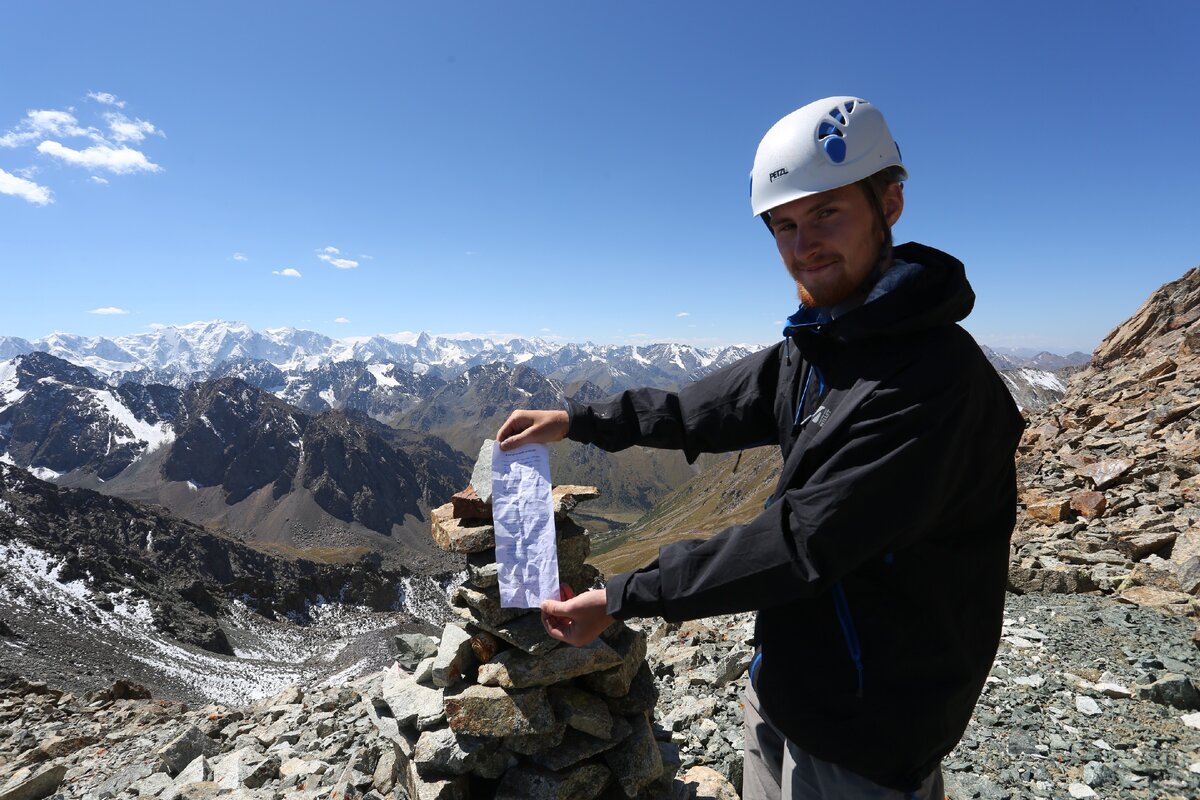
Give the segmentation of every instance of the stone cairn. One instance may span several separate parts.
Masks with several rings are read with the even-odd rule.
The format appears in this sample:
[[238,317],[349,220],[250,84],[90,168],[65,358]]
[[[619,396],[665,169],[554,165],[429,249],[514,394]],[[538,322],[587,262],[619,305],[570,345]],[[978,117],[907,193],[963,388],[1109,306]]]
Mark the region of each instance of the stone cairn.
[[[467,557],[468,578],[451,596],[452,609],[459,619],[446,625],[439,640],[419,634],[398,637],[400,660],[382,679],[372,715],[380,730],[393,740],[407,765],[400,779],[413,800],[494,796],[513,800],[670,797],[679,763],[678,747],[669,741],[671,735],[651,723],[658,694],[646,657],[646,636],[618,621],[591,645],[580,648],[560,644],[545,632],[538,609],[501,608],[490,500],[469,487],[433,512],[432,533],[438,547]],[[589,533],[567,516],[577,503],[600,496],[595,487],[557,486],[552,490],[561,581],[577,589],[591,588],[599,574],[584,561],[590,550]]]

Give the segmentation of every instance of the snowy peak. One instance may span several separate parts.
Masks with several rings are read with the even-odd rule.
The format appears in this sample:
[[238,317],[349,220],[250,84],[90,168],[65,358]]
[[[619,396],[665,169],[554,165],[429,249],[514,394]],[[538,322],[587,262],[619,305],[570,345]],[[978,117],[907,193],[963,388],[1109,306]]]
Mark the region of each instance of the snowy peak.
[[31,353],[0,364],[0,459],[28,466],[37,476],[50,479],[83,467],[103,480],[117,474],[134,461],[174,440],[173,421],[179,412],[179,393],[169,387],[126,384],[116,389],[105,384],[87,370],[45,353]]
[[[604,387],[625,388],[641,382],[675,386],[729,363],[755,349],[741,346],[705,349],[677,343],[637,345],[564,344],[540,338],[463,334],[403,333],[334,339],[315,332],[287,327],[256,331],[241,322],[211,321],[158,328],[152,331],[107,339],[56,333],[33,342],[12,337],[0,338],[0,355],[4,358],[40,350],[90,369],[114,383],[124,380],[171,385],[183,389],[191,382],[235,374],[253,384],[274,391],[282,384],[265,382],[279,379],[278,372],[310,371],[341,362],[394,365],[414,375],[451,381],[474,367],[495,362],[530,365],[553,378],[576,382],[591,380]],[[245,375],[229,364],[254,365]],[[339,402],[327,402],[327,407],[339,407]],[[400,382],[395,372],[385,374]]]

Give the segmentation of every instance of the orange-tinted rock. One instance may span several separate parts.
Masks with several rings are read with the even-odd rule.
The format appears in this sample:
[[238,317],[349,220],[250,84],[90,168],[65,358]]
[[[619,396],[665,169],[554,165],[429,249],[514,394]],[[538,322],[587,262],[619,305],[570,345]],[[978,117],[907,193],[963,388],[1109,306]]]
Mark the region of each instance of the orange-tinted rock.
[[1194,557],[1200,557],[1200,529],[1194,529],[1180,532],[1172,546],[1170,560],[1178,564],[1182,564]]
[[571,512],[579,503],[598,498],[600,494],[599,489],[593,486],[573,485],[567,484],[552,487],[552,494],[553,508],[555,515],[561,517]]
[[470,647],[475,656],[480,663],[488,663],[500,648],[501,642],[497,637],[486,631],[479,631],[470,639]]
[[467,520],[479,520],[492,521],[492,511],[491,504],[479,498],[473,486],[468,486],[466,489],[452,496],[451,501],[453,512],[452,516],[456,519]]
[[448,503],[433,510],[432,515],[432,536],[436,545],[446,551],[467,554],[481,552],[495,546],[495,537],[494,526],[489,524],[468,525],[465,521],[453,518],[453,505]]
[[1067,520],[1070,516],[1070,507],[1067,500],[1057,499],[1052,499],[1035,502],[1028,505],[1026,510],[1029,517],[1037,521],[1047,524],[1053,524]]
[[1194,614],[1199,603],[1192,596],[1179,592],[1174,592],[1148,586],[1138,586],[1123,590],[1116,598],[1120,601],[1159,609],[1167,612],[1186,616]]
[[1169,358],[1160,361],[1142,372],[1138,377],[1139,380],[1145,381],[1176,370],[1176,362]]
[[1080,515],[1088,519],[1094,519],[1102,516],[1107,506],[1106,498],[1102,493],[1094,491],[1082,491],[1073,494],[1070,500],[1070,508]]

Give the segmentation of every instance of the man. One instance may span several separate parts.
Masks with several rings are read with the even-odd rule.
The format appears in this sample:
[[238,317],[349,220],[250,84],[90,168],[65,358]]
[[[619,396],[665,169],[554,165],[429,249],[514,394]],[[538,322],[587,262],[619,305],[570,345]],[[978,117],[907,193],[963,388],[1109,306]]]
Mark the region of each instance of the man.
[[607,587],[541,606],[549,635],[578,646],[591,641],[615,618],[658,616],[675,621],[754,609],[758,612],[746,707],[745,798],[943,798],[940,763],[964,731],[995,654],[1001,629],[1009,540],[1016,516],[1014,452],[1024,424],[1002,382],[969,335],[958,326],[975,302],[960,261],[919,243],[892,247],[891,228],[901,216],[906,169],[881,113],[864,99],[834,96],[808,105],[776,122],[758,147],[752,174],[752,210],[765,221],[798,291],[801,307],[787,322],[783,341],[674,392],[634,389],[600,404],[569,402],[567,411],[516,411],[496,434],[503,448],[569,438],[614,451],[633,445],[679,448],[689,457],[777,442],[785,460],[778,486],[761,515],[709,538],[666,545],[651,565],[610,578]]

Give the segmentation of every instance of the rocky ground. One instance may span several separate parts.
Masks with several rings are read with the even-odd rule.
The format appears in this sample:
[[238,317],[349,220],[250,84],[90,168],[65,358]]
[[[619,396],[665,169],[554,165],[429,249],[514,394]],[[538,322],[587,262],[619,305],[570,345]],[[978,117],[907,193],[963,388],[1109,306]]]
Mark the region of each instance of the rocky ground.
[[[1200,666],[1188,619],[1094,595],[1010,595],[1003,638],[992,674],[963,741],[944,763],[948,791],[953,798],[1093,797],[1182,799],[1200,797],[1200,695],[1193,680]],[[0,685],[0,798],[35,797],[75,798],[240,796],[245,798],[398,797],[399,769],[391,742],[381,732],[378,708],[389,674],[386,670],[330,687],[288,688],[273,698],[242,706],[206,705],[198,707],[144,697],[127,683],[81,696],[11,677]],[[681,776],[694,767],[708,767],[736,782],[740,781],[741,695],[749,652],[750,616],[734,616],[676,625],[659,622],[643,625],[648,644],[647,658],[659,695],[655,713],[657,738],[678,748]],[[17,794],[14,788],[37,778],[56,787],[44,794]],[[673,791],[685,792],[687,784],[678,780]],[[409,714],[423,713],[413,700]]]
[[[1193,626],[1188,620],[1094,595],[1009,595],[1003,638],[989,681],[964,738],[943,764],[951,798],[1015,799],[1031,797],[1200,798],[1200,698],[1194,679],[1200,675],[1200,658],[1191,640]],[[744,644],[753,623],[748,615],[671,625],[660,622],[649,626],[649,658],[660,692],[659,721],[679,743],[683,769],[695,764],[710,765],[739,783],[741,764],[741,693],[745,679],[729,681],[729,675],[745,669],[751,654]]]

